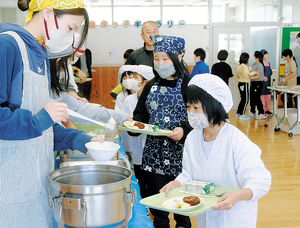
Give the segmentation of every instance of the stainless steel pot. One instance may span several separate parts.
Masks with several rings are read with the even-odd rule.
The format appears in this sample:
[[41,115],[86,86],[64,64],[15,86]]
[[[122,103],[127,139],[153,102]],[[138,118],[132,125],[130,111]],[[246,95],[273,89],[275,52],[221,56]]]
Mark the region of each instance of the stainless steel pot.
[[104,164],[96,164],[94,165],[82,165],[63,168],[52,172],[49,176],[51,188],[51,199],[54,219],[58,227],[63,227],[64,224],[70,227],[101,227],[105,226],[114,227],[127,227],[128,220],[131,210],[131,203],[136,204],[136,192],[130,192],[131,174],[130,170],[124,167]]

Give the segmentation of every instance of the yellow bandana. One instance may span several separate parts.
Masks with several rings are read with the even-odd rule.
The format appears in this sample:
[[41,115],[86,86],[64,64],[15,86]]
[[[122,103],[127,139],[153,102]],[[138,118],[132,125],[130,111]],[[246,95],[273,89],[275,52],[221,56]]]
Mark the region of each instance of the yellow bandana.
[[31,0],[29,4],[29,10],[28,8],[29,13],[26,18],[26,22],[30,21],[32,18],[33,12],[41,11],[47,7],[52,7],[50,8],[62,10],[66,9],[85,8],[82,0]]

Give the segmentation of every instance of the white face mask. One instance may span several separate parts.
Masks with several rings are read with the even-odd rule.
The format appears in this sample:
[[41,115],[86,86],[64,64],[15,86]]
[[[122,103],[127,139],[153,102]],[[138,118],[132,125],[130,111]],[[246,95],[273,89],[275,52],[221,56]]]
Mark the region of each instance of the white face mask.
[[175,69],[174,65],[166,65],[163,64],[159,65],[154,65],[154,68],[162,79],[166,79],[167,78],[175,73]]
[[135,81],[137,80],[133,79],[127,79],[123,81],[123,84],[125,88],[129,90],[133,89],[134,86],[136,82]]
[[133,90],[137,92],[143,87],[139,87],[138,84],[142,81],[138,81],[134,79],[133,78],[134,82],[132,86],[132,90]]
[[57,20],[58,30],[56,26],[52,27],[54,28],[49,32],[49,39],[47,39],[45,45],[49,52],[54,53],[58,53],[62,51],[63,50],[65,50],[73,44],[73,35],[66,32],[59,23]]

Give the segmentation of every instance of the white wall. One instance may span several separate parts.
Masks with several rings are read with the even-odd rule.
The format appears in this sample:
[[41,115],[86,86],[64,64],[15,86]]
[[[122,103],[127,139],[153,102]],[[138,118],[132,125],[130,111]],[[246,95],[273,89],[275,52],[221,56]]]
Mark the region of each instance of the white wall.
[[[140,28],[136,28],[132,26],[125,28],[121,26],[114,28],[110,26],[104,29],[97,25],[95,29],[90,29],[87,41],[87,47],[92,51],[93,61],[93,66],[118,66],[123,65],[123,54],[126,50],[130,48],[135,49],[139,48],[143,46],[143,41],[140,35],[141,31]],[[203,26],[195,25],[190,25],[183,28],[176,27],[168,28],[165,26],[160,27],[160,34],[165,35],[179,36],[180,37],[185,38],[186,44],[186,50],[184,60],[188,65],[194,65],[194,58],[193,53],[196,48],[200,47],[206,50],[209,45],[209,29],[203,29]],[[110,48],[118,51],[118,63],[109,63],[109,53]]]

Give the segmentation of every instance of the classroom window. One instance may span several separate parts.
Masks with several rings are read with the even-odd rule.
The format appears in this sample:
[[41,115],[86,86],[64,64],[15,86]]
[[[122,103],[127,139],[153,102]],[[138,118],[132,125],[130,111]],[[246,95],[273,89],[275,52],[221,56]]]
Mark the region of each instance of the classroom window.
[[300,17],[299,13],[300,7],[300,1],[294,0],[284,0],[283,3],[283,23],[300,23]]
[[219,37],[218,50],[224,49],[228,51],[228,55],[227,62],[230,63],[238,63],[240,54],[243,52],[244,48],[244,39],[245,35],[243,34],[219,34]]
[[101,21],[105,20],[109,23],[107,24],[112,24],[112,7],[105,5],[92,5],[88,7],[87,8],[87,9],[89,16],[90,21],[93,21],[97,24],[95,25],[100,25]]
[[250,22],[255,22],[259,21],[264,22],[274,22],[278,21],[279,16],[278,13],[278,0],[247,0],[247,21]]
[[197,0],[199,1],[191,0],[184,0],[186,1],[178,0],[163,0],[162,15],[162,21],[164,24],[169,20],[173,20],[174,24],[179,24],[177,23],[181,20],[185,20],[186,24],[207,24],[208,22],[208,1],[206,0]]
[[156,21],[156,20],[160,20],[160,7],[154,6],[129,6],[125,7],[121,6],[115,6],[114,9],[114,21],[118,23],[120,25],[122,24],[124,20],[129,20],[131,25],[133,25],[135,21],[140,20],[142,23],[149,20]]
[[212,14],[211,16],[212,22],[216,23],[221,22],[243,22],[244,20],[244,1],[237,1],[217,0],[213,0],[212,3]]

